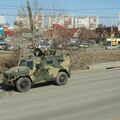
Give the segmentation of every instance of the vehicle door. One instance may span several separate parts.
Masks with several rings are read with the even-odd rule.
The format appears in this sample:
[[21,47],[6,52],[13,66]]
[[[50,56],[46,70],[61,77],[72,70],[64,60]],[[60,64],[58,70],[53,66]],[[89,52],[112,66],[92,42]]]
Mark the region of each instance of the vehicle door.
[[41,81],[46,81],[48,73],[48,71],[45,67],[44,63],[37,63],[35,66],[35,73],[34,71],[35,82],[41,82],[39,81],[43,82]]

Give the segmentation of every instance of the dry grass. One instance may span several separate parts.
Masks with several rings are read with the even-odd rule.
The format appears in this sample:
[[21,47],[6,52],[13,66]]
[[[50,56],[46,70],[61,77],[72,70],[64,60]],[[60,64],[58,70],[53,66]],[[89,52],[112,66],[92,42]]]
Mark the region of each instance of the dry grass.
[[107,51],[109,50],[105,50],[103,51],[93,51],[95,52],[91,51],[83,51],[85,52],[81,51],[83,52],[78,51],[74,52],[71,52],[71,59],[72,65],[72,69],[75,70],[81,69],[81,66],[86,66],[92,64],[104,62],[117,61],[119,61],[120,59],[120,50],[111,50]]
[[[70,51],[71,59],[72,66],[72,70],[77,70],[81,69],[82,66],[86,66],[92,64],[104,62],[115,61],[119,61],[120,59],[120,50],[105,50],[103,51]],[[5,54],[1,53],[3,54],[0,53],[0,68],[9,68],[14,66],[17,65],[18,60],[19,56],[19,53],[7,52],[3,53]]]
[[18,53],[10,52],[3,52],[5,53],[0,53],[0,68],[9,68],[17,65],[19,57],[19,54]]

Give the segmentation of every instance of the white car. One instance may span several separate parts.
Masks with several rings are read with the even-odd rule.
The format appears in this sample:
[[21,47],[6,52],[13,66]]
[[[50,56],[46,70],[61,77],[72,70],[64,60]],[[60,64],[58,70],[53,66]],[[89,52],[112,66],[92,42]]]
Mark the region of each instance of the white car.
[[5,50],[7,46],[7,44],[5,42],[1,42],[0,45],[0,50]]
[[47,43],[41,43],[39,46],[39,48],[44,49],[50,49],[51,47],[51,45]]
[[117,46],[108,46],[105,48],[109,50],[112,49],[120,49],[120,45],[115,45]]

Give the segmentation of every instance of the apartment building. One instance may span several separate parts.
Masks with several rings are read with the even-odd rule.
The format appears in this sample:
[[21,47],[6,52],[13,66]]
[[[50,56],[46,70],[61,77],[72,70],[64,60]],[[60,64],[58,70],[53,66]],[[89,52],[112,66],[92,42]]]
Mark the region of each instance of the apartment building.
[[49,16],[48,19],[48,27],[52,27],[54,24],[58,24],[64,27],[69,28],[69,27],[71,24],[71,18],[73,17],[65,15],[61,15],[59,16]]
[[[18,26],[20,24],[22,28],[30,28],[29,20],[28,16],[17,16],[15,22],[15,24],[16,22]],[[33,20],[34,20],[33,23],[34,21],[34,25],[35,29],[39,29],[44,27],[44,15],[43,14],[41,15],[36,15]]]
[[54,23],[55,24],[58,24],[67,28],[83,28],[83,27],[90,30],[94,30],[98,27],[99,21],[98,17],[96,16],[66,16],[68,15],[64,16],[66,15],[62,15],[60,16],[50,16],[48,20],[48,27],[52,27]]
[[5,17],[1,15],[0,16],[0,25],[5,25]]
[[120,31],[120,14],[119,12],[118,19],[118,31]]

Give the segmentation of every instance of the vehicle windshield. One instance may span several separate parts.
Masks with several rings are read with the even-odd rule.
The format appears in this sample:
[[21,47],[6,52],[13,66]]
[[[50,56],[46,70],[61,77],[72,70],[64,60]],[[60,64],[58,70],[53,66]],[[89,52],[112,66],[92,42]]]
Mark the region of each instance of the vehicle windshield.
[[27,60],[23,59],[25,60],[20,60],[19,66],[26,66],[30,68],[31,70],[33,67],[33,61],[31,60]]

